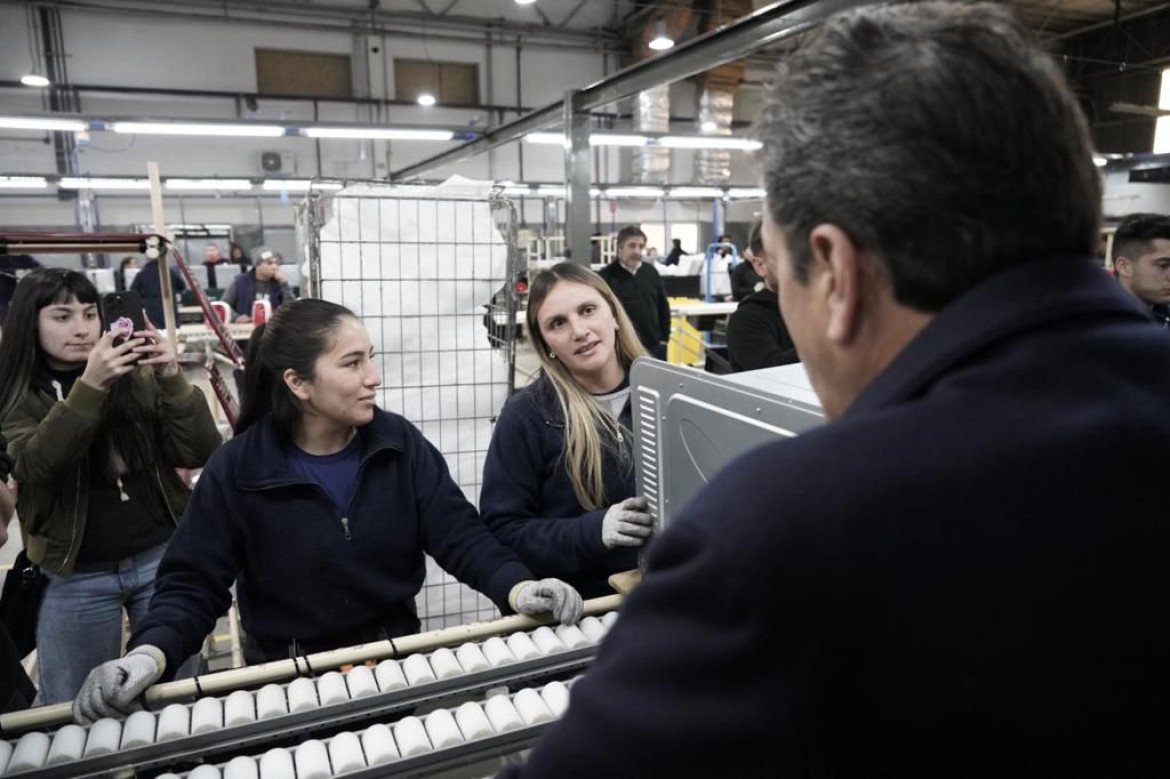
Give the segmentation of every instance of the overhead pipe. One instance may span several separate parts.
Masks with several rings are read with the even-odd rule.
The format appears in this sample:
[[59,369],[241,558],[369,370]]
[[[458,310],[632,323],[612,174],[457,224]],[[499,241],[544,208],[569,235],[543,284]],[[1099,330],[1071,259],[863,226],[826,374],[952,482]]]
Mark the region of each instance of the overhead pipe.
[[[782,0],[724,27],[675,47],[659,57],[635,64],[578,92],[578,110],[589,111],[605,106],[657,85],[687,78],[809,30],[836,13],[860,7],[879,4],[879,0]],[[563,99],[486,133],[481,138],[392,172],[390,178],[396,181],[412,178],[518,140],[530,133],[559,125],[563,120]]]

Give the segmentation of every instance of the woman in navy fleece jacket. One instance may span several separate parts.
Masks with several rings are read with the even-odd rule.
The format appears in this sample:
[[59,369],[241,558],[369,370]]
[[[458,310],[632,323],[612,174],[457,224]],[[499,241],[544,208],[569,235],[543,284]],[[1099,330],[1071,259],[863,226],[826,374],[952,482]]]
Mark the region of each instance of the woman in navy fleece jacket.
[[610,574],[635,568],[638,548],[650,534],[653,521],[642,498],[635,497],[629,400],[628,369],[634,359],[647,354],[619,301],[601,277],[581,266],[563,262],[536,276],[529,291],[528,328],[544,369],[539,379],[511,398],[499,416],[485,463],[480,502],[483,519],[501,541],[510,546],[537,575],[561,577],[589,597],[612,593],[605,580]]
[[243,406],[235,438],[212,456],[160,567],[149,614],[130,642],[131,652],[92,671],[73,706],[80,722],[132,711],[140,693],[196,650],[230,603],[230,585],[237,580],[241,617],[248,636],[246,656],[251,664],[419,631],[413,600],[424,581],[426,552],[455,577],[491,597],[500,608],[532,615],[550,610],[563,622],[575,622],[583,612],[579,593],[555,578],[538,581],[517,557],[490,534],[449,474],[442,456],[409,421],[374,406],[380,380],[367,330],[347,308],[321,300],[305,299],[282,305],[264,331],[256,330],[250,350]]

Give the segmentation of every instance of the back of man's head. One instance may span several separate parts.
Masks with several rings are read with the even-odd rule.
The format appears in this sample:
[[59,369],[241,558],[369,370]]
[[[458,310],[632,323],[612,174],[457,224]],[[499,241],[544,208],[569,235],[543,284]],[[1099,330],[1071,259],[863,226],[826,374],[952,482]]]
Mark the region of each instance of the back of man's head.
[[803,282],[809,262],[808,235],[814,226],[827,222],[843,229],[857,246],[882,258],[891,279],[896,301],[923,312],[936,311],[984,279],[1005,268],[1041,256],[1090,255],[1097,244],[1101,192],[1085,122],[1060,69],[1004,7],[991,4],[957,4],[932,1],[860,10],[831,19],[808,45],[782,62],[759,128],[766,158],[764,175],[769,215],[785,236],[794,277]]
[[1151,213],[1138,213],[1127,216],[1119,225],[1114,235],[1112,250],[1112,257],[1117,258],[1123,257],[1133,260],[1149,252],[1154,241],[1159,239],[1170,240],[1170,216]]

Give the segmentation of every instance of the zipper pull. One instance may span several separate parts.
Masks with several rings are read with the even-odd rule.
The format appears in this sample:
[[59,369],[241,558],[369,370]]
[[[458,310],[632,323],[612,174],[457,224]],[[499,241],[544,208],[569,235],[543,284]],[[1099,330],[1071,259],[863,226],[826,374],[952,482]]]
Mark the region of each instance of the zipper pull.
[[344,530],[344,536],[347,541],[352,540],[352,536],[349,527],[349,521],[347,517],[342,517],[340,520]]
[[50,385],[54,388],[57,400],[59,401],[64,401],[63,390],[61,383],[55,379],[50,381]]
[[118,488],[120,495],[120,499],[122,502],[126,502],[130,501],[130,497],[125,491],[125,490],[121,476],[116,479],[116,485]]

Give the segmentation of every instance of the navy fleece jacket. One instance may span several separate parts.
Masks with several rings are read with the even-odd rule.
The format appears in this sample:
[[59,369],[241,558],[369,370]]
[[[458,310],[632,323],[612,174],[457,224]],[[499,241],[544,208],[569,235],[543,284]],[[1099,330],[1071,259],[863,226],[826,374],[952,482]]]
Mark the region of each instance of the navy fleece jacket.
[[[607,451],[603,473],[608,505],[602,509],[586,510],[577,499],[563,461],[564,422],[553,387],[544,375],[510,399],[498,418],[485,463],[480,505],[484,522],[501,541],[512,548],[529,567],[540,576],[557,577],[574,586],[586,599],[614,593],[606,581],[608,575],[637,567],[636,548],[607,549],[602,542],[601,524],[607,507],[635,495],[634,467]],[[620,419],[629,435],[630,411],[628,403]]]
[[229,587],[239,577],[238,596],[245,631],[265,640],[318,642],[375,624],[418,593],[425,577],[425,552],[461,581],[486,594],[505,612],[510,589],[520,581],[534,578],[529,570],[488,532],[458,486],[452,481],[442,455],[406,419],[378,409],[371,423],[359,429],[363,447],[357,485],[344,518],[321,487],[300,477],[289,465],[285,449],[267,418],[226,444],[210,459],[158,570],[150,611],[129,645],[153,644],[164,650],[170,670],[195,651],[230,603]]

